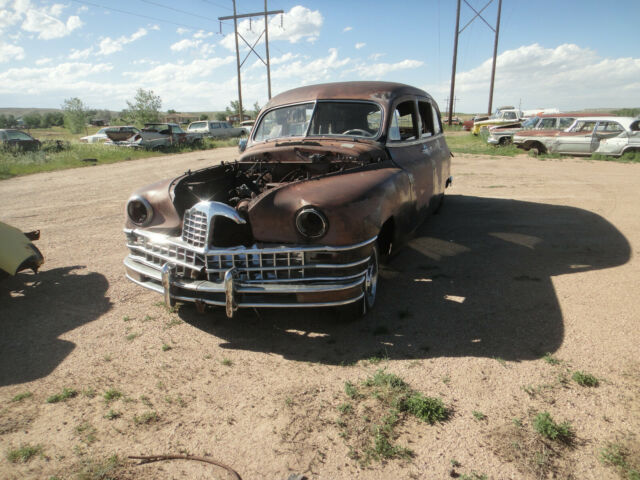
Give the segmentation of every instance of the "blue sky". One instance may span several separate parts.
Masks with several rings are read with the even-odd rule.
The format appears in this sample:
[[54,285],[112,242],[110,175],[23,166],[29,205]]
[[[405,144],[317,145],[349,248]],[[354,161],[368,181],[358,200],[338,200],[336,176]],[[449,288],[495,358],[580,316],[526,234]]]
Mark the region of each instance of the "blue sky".
[[[163,108],[184,111],[221,110],[238,96],[232,21],[223,22],[221,34],[218,17],[233,14],[231,0],[126,0],[64,0],[60,1],[0,0],[0,107],[59,107],[66,98],[79,97],[88,107],[121,110],[134,96],[137,88],[152,90],[163,99]],[[340,1],[269,0],[269,10],[284,10],[284,15],[271,17],[270,38],[273,94],[304,84],[351,80],[389,80],[418,86],[432,94],[444,111],[449,92],[456,0]],[[633,35],[640,19],[639,0],[597,1],[503,0],[494,105],[513,104],[527,108],[558,108],[562,110],[640,106],[640,51]],[[456,111],[472,113],[487,110],[494,33],[478,18],[460,35],[456,84]],[[243,102],[246,107],[267,101],[266,68],[252,55],[242,69]],[[255,18],[249,31],[249,21],[239,23],[244,36],[251,42],[263,29],[263,19]],[[237,0],[238,13],[261,11],[265,5],[262,0]],[[497,0],[482,15],[495,26]],[[462,2],[461,27],[475,14]],[[479,11],[489,0],[467,0]]]

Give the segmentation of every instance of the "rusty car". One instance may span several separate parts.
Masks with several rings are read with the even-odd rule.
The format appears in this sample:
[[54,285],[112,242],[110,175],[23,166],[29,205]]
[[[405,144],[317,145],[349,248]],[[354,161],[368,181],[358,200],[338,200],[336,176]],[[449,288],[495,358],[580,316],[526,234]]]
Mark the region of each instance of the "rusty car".
[[207,305],[223,307],[230,318],[239,308],[286,307],[336,307],[349,316],[362,316],[373,307],[377,292],[379,262],[388,259],[442,201],[445,189],[452,183],[449,149],[445,141],[439,110],[433,98],[422,90],[404,84],[384,82],[342,82],[301,87],[274,96],[260,112],[245,150],[237,160],[197,170],[140,189],[127,201],[124,231],[129,252],[124,261],[127,277],[137,284],[162,294],[168,307],[178,302],[194,302],[200,311]]
[[0,146],[4,149],[21,152],[24,151],[35,151],[41,148],[41,142],[30,135],[22,131],[14,129],[0,129]]
[[632,126],[636,125],[633,118],[629,117],[603,116],[578,117],[565,131],[549,130],[530,130],[518,132],[513,138],[513,144],[519,148],[543,154],[548,153],[579,155],[590,155],[595,152],[607,155],[618,156],[624,153],[623,147],[602,152],[598,151],[601,142],[607,139],[615,138],[626,139],[633,138]]
[[185,132],[179,125],[172,123],[148,123],[140,130],[134,127],[113,127],[106,129],[105,132],[110,141],[106,145],[113,145],[136,148],[143,148],[153,150],[161,149],[173,146],[197,144],[202,141],[203,135],[200,133]]

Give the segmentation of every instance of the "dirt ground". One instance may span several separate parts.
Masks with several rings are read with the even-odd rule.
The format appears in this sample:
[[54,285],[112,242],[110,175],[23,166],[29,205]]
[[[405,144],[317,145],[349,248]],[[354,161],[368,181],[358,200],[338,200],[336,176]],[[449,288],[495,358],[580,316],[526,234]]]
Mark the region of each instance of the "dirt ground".
[[[38,245],[47,259],[37,277],[25,272],[0,284],[0,478],[101,478],[99,469],[111,455],[188,454],[207,457],[229,465],[245,479],[285,479],[292,473],[303,473],[310,479],[373,479],[520,478],[619,479],[617,470],[600,462],[600,451],[610,443],[626,446],[630,465],[638,459],[640,423],[640,268],[636,253],[640,247],[640,165],[576,159],[547,160],[459,155],[452,160],[454,180],[439,214],[431,218],[383,271],[376,308],[361,321],[337,322],[332,311],[246,310],[230,321],[220,309],[201,314],[188,305],[173,313],[162,306],[160,296],[126,281],[122,261],[127,252],[122,231],[125,202],[136,187],[237,156],[236,149],[221,149],[15,178],[0,182],[0,220],[25,230],[42,229]],[[340,423],[339,407],[346,402],[345,381],[357,385],[380,368],[399,376],[417,392],[442,399],[451,416],[433,425],[407,417],[396,427],[395,443],[413,450],[413,458],[363,463],[355,459]],[[224,469],[205,463],[177,460],[138,466],[126,461],[113,478],[232,479]],[[576,435],[570,445],[541,440],[533,432],[534,416],[547,411],[558,423],[569,421]],[[28,462],[9,462],[8,453],[26,445],[41,448]],[[575,370],[590,373],[600,381],[598,387],[582,387],[571,378]],[[55,404],[46,400],[66,388],[78,394]]]

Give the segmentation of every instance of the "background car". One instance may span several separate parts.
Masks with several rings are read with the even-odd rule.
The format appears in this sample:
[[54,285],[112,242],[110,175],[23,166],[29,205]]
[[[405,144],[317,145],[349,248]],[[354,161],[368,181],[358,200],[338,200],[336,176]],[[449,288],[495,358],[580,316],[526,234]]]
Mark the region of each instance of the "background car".
[[0,142],[4,148],[15,149],[21,151],[32,151],[39,150],[41,146],[41,142],[28,134],[19,130],[13,129],[0,129]]
[[[590,155],[599,149],[601,141],[617,137],[625,139],[634,138],[634,131],[630,129],[634,123],[634,119],[630,117],[600,116],[602,117],[584,117],[576,119],[572,125],[564,131],[542,130],[538,131],[532,130],[520,132],[513,137],[513,142],[517,147],[527,150],[535,149],[539,153],[553,153],[579,155]],[[601,153],[609,155],[621,155],[623,150],[615,150]]]
[[86,136],[80,138],[80,142],[87,143],[100,143],[104,142],[108,140],[106,133],[108,127],[104,127],[99,130],[95,134]]

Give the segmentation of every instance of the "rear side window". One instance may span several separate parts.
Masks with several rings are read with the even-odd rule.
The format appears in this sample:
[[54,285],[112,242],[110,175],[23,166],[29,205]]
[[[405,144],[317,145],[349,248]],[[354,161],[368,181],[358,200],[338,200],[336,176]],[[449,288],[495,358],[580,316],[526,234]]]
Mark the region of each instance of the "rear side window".
[[540,121],[540,123],[539,128],[544,129],[551,129],[555,128],[556,124],[556,119],[554,118],[545,118]]
[[569,117],[564,117],[559,119],[559,123],[558,127],[562,129],[568,128],[574,121],[576,119]]
[[205,128],[207,124],[205,123],[207,122],[193,122],[188,128],[188,129]]
[[415,110],[415,102],[412,100],[398,104],[393,113],[391,124],[389,130],[389,134],[388,138],[393,141],[412,140],[416,140],[417,122],[417,116]]

